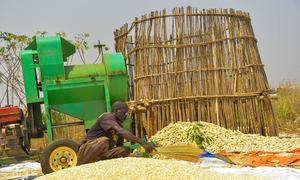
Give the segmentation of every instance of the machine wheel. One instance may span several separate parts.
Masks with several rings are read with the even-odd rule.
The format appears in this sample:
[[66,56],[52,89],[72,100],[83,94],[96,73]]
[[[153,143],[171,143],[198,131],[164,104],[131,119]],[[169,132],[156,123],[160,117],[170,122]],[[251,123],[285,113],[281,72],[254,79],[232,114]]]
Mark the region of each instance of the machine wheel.
[[77,164],[77,152],[79,148],[79,146],[77,143],[70,139],[60,139],[54,141],[47,146],[43,151],[40,158],[40,162],[42,169],[42,173],[46,174],[64,169],[78,165]]

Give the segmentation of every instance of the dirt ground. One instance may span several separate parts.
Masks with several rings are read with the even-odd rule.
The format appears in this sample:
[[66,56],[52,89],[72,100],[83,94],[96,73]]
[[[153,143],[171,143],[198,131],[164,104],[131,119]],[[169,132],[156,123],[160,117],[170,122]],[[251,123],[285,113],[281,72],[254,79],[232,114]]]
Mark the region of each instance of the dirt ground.
[[279,130],[279,137],[299,137],[300,139],[300,128],[294,129],[292,129],[280,127]]

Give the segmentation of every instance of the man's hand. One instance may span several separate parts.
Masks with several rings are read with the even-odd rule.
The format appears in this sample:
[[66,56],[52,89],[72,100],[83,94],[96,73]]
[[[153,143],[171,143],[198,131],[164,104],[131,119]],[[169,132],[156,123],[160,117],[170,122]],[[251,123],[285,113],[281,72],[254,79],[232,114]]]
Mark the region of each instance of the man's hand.
[[113,127],[114,130],[116,130],[117,134],[122,136],[124,138],[132,142],[137,143],[141,145],[142,145],[146,152],[151,153],[154,149],[153,147],[142,141],[138,138],[135,136],[130,132],[118,126]]
[[155,149],[154,148],[146,143],[145,143],[142,145],[146,152],[151,153],[153,153],[151,152]]

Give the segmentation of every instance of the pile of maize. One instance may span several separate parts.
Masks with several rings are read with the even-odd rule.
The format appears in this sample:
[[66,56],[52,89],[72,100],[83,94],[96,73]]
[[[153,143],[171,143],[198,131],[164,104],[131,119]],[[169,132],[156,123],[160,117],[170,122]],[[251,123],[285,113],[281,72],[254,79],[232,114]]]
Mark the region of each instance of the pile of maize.
[[[25,177],[31,176],[35,177],[36,176],[40,176],[44,174],[40,171],[42,170],[34,170],[24,169],[26,170],[22,170],[7,172],[0,172],[0,180],[15,179],[26,179]],[[25,178],[22,178],[23,177]]]
[[[138,158],[128,157],[102,161],[70,168],[56,172],[37,178],[38,180],[75,179],[81,180],[84,179],[224,179],[224,174],[219,174],[215,172],[208,171],[208,170],[193,163],[186,162],[182,161],[166,160],[160,160],[148,158]],[[226,174],[226,179],[268,179],[265,177],[259,177],[251,175]]]
[[[290,138],[272,137],[268,137],[255,134],[244,134],[238,131],[229,130],[213,124],[212,123],[200,122],[203,126],[201,129],[204,134],[208,137],[212,139],[211,143],[204,145],[204,148],[210,152],[215,153],[221,150],[225,150],[228,152],[238,152],[261,151],[286,151],[295,149],[300,147],[300,138]],[[178,122],[180,123],[171,124],[167,126],[158,132],[153,136],[149,139],[155,142],[161,146],[167,146],[171,145],[188,144],[193,143],[187,137],[187,131],[192,127],[194,123],[186,122]]]

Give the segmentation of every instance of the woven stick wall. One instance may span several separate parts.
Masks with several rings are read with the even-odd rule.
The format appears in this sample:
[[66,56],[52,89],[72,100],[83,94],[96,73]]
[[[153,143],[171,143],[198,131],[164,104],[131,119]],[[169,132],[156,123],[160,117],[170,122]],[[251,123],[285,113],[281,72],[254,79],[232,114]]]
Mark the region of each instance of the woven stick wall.
[[260,58],[249,15],[248,13],[231,9],[220,9],[198,10],[187,6],[187,8],[174,8],[172,13],[167,14],[166,10],[153,12],[140,18],[136,18],[130,27],[126,24],[114,32],[116,51],[124,53],[129,79],[129,92],[131,109],[135,110],[135,131],[138,136],[142,136],[146,133],[150,136],[170,123],[181,121],[204,121],[213,123],[229,129],[237,129],[245,133],[258,133],[264,135],[277,135],[277,129],[269,96],[272,92],[269,87],[262,63]]

